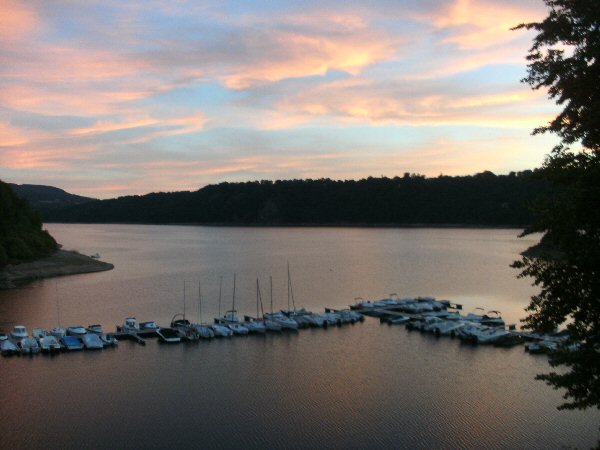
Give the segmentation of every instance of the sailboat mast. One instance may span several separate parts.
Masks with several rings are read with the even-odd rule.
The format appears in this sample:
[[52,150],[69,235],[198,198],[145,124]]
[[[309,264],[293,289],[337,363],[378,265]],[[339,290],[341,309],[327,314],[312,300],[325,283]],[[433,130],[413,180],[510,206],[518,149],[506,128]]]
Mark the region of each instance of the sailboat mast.
[[236,274],[234,273],[233,287],[233,291],[232,308],[232,315],[234,314],[235,308],[235,298],[236,280]]
[[218,307],[219,312],[218,314],[220,318],[221,316],[221,307],[222,289],[222,282],[223,278],[224,277],[220,276],[219,291],[219,309]]
[[287,283],[287,302],[288,300],[287,310],[290,311],[290,282],[289,275],[290,277],[289,266],[289,260],[287,263],[287,272],[288,276]]
[[198,287],[198,294],[199,298],[198,309],[198,323],[201,324],[202,324],[202,309],[201,290],[201,284],[199,280]]
[[273,295],[272,280],[272,276],[270,276],[270,304],[271,314],[273,314]]
[[55,279],[55,288],[56,300],[57,314],[58,328],[62,327],[61,326],[60,321],[60,311],[59,302],[58,289],[57,282]]
[[256,312],[257,310],[256,317],[258,320],[259,316],[259,282],[257,277],[256,282]]
[[289,261],[288,264],[288,286],[289,292],[291,299],[294,312],[296,312],[295,302],[294,298],[292,282],[291,283],[291,278],[289,266]]
[[183,318],[185,321],[186,311],[186,283],[184,279],[183,284],[183,307],[184,305],[183,312]]

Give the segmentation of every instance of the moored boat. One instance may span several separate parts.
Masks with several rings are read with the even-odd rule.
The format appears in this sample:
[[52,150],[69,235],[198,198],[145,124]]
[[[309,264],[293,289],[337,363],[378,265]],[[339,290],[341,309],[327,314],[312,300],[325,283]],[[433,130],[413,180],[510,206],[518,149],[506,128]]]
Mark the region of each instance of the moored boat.
[[67,327],[66,331],[68,336],[80,337],[86,334],[87,333],[86,328],[80,325],[75,325],[77,326],[71,326]]
[[80,339],[74,336],[66,335],[62,337],[60,341],[64,348],[69,351],[82,350],[83,348],[83,344]]
[[173,328],[162,327],[157,330],[157,334],[162,342],[171,344],[173,343],[177,343],[181,342],[181,337],[179,331]]
[[81,340],[86,350],[99,350],[104,348],[104,344],[101,339],[99,335],[94,333],[87,333],[81,336]]

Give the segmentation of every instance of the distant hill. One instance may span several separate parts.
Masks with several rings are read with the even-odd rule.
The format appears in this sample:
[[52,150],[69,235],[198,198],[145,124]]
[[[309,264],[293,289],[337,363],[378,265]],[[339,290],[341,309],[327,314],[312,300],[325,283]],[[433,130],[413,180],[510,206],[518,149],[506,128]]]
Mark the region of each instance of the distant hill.
[[9,263],[17,263],[47,256],[57,250],[57,243],[46,231],[42,230],[42,223],[39,215],[32,210],[27,202],[16,195],[6,183],[0,181],[0,268]]
[[44,216],[48,211],[87,203],[92,201],[96,201],[96,199],[71,194],[61,189],[52,186],[25,184],[20,185],[8,183],[12,190],[20,197],[28,201],[32,208]]
[[328,179],[308,180],[264,181],[210,185],[194,192],[153,193],[141,196],[130,196],[84,203],[46,212],[45,221],[101,223],[152,223],[156,224],[185,223],[236,225],[392,225],[525,226],[534,220],[529,206],[535,198],[549,194],[549,187],[536,179],[531,170],[507,175],[496,175],[488,171],[471,176],[441,176],[432,178],[406,173],[403,177],[337,181]]

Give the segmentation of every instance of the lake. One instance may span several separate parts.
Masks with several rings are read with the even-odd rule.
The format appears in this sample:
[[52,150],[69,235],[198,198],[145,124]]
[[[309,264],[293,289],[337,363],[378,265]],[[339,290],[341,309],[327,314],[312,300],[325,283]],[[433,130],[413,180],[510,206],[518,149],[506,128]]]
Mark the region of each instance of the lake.
[[[380,323],[369,317],[364,322],[348,326],[166,346],[151,338],[145,347],[124,340],[116,349],[45,356],[0,358],[0,448],[199,448],[588,448],[599,441],[599,411],[557,411],[562,394],[534,379],[535,374],[550,370],[545,355],[527,355],[522,348],[477,347]],[[94,254],[115,265],[113,271],[37,281],[23,288],[0,292],[0,321],[6,331],[16,324],[37,327],[100,323],[110,332],[129,315],[167,325],[175,314],[185,311],[189,319],[209,321],[232,306],[234,273],[236,278],[235,306],[240,314],[256,314],[256,279],[260,284],[264,308],[270,309],[269,279],[272,275],[274,309],[287,308],[287,266],[289,262],[295,304],[319,312],[325,307],[346,307],[358,297],[377,300],[396,292],[400,297],[428,295],[462,304],[466,313],[477,307],[500,310],[507,323],[518,323],[533,292],[530,280],[518,280],[509,265],[535,238],[516,239],[520,230],[476,229],[269,228],[176,226],[47,224],[47,229],[67,249]]]

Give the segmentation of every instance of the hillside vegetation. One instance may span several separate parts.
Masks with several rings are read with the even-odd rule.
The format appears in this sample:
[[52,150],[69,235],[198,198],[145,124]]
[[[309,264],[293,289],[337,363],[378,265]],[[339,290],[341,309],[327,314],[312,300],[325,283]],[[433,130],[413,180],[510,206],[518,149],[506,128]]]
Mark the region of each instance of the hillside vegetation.
[[130,196],[87,203],[49,212],[44,217],[46,221],[69,222],[156,223],[193,223],[239,225],[444,225],[490,226],[522,226],[531,223],[533,219],[529,206],[535,198],[548,194],[548,186],[536,180],[531,171],[498,176],[488,171],[471,176],[425,178],[424,176],[406,173],[403,177],[337,181],[326,179],[311,180],[263,181],[210,185],[194,192],[153,193],[141,196]]
[[26,201],[16,196],[7,184],[0,180],[0,268],[10,263],[17,263],[31,260],[51,254],[57,249],[57,243],[42,227],[40,216],[32,210]]

